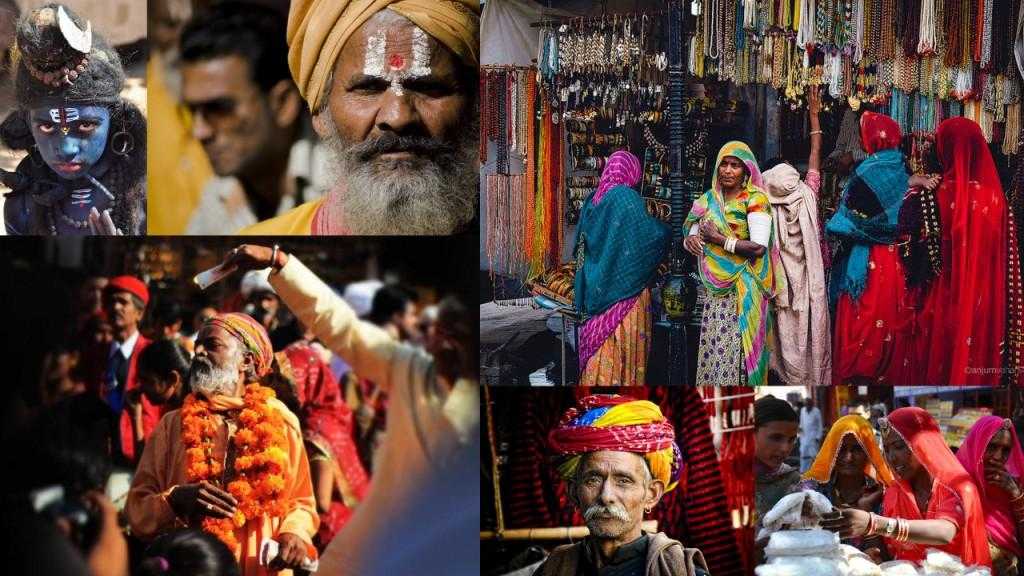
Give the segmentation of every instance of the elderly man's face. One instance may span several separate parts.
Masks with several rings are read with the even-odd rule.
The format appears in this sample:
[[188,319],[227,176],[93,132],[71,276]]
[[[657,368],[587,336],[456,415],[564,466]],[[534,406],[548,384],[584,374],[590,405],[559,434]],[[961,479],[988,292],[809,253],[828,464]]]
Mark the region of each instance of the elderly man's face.
[[251,294],[248,301],[252,308],[251,316],[269,330],[275,321],[280,305],[280,299],[275,293],[267,291],[258,291]]
[[230,395],[239,395],[245,372],[251,361],[243,351],[238,339],[219,326],[206,325],[200,331],[196,340],[195,353],[189,377],[189,384],[193,391],[208,395],[219,393]]
[[574,488],[578,506],[593,537],[607,539],[623,539],[631,537],[638,537],[645,508],[653,507],[659,500],[664,489],[660,480],[652,480],[643,457],[635,453],[612,451],[599,451],[586,455],[582,460]]
[[476,88],[465,73],[460,73],[460,62],[452,52],[406,18],[386,10],[374,15],[348,40],[337,59],[325,109],[316,116],[314,124],[328,146],[331,168],[343,184],[334,204],[350,234],[449,234],[470,221],[474,215],[479,181],[475,159],[479,134],[474,125],[478,120],[472,95]]
[[[453,53],[407,19],[381,12],[379,17],[370,18],[345,45],[335,65],[334,81],[328,106],[340,136],[349,141],[356,142],[379,138],[386,134],[427,137],[441,141],[452,141],[469,111],[468,89],[460,83],[457,60]],[[397,166],[422,154],[417,150],[399,150],[379,154],[380,161]]]
[[108,282],[107,277],[90,277],[84,281],[80,287],[79,294],[79,301],[85,311],[97,311],[102,309],[103,297],[103,292]]

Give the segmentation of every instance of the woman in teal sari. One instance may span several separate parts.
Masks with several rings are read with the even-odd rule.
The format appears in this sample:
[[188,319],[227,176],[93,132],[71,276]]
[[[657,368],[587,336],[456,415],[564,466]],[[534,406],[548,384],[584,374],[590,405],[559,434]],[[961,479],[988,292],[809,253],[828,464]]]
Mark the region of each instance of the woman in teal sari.
[[670,229],[648,213],[644,201],[633,188],[639,183],[642,173],[640,161],[628,151],[617,151],[609,157],[598,187],[585,201],[577,229],[576,253],[575,306],[586,318],[580,327],[578,348],[581,373],[580,385],[645,385],[646,363],[651,341],[650,283],[666,254],[670,236]]

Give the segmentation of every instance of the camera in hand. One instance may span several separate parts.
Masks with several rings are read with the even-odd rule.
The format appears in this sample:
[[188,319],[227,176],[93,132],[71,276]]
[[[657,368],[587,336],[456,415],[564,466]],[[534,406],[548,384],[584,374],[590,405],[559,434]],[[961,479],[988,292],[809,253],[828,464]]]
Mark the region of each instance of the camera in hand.
[[68,537],[77,548],[84,552],[88,552],[97,541],[101,527],[101,518],[98,511],[93,509],[80,497],[68,497],[63,487],[59,485],[53,485],[33,491],[29,495],[33,508],[36,512],[59,527],[68,529]]

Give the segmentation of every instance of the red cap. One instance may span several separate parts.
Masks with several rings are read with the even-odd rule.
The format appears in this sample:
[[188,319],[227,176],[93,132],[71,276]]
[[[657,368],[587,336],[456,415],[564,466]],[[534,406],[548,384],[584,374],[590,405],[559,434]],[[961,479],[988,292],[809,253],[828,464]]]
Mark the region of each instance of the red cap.
[[122,275],[110,279],[104,291],[111,292],[124,291],[133,294],[143,301],[143,305],[148,305],[149,297],[149,292],[145,283],[141,280],[132,276]]

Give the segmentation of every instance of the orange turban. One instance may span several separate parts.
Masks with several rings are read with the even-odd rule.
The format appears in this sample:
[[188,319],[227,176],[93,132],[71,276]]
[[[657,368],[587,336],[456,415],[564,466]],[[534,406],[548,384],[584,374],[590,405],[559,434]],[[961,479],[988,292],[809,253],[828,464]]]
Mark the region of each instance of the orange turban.
[[480,0],[292,0],[288,21],[287,35],[289,66],[300,92],[312,110],[319,110],[336,61],[348,39],[372,16],[386,8],[405,17],[449,49],[467,65],[476,68],[479,63],[479,24]]
[[249,315],[238,313],[226,313],[217,315],[207,321],[206,325],[220,327],[238,339],[253,356],[254,365],[257,377],[263,377],[270,369],[273,356],[273,351],[271,342],[265,328]]

